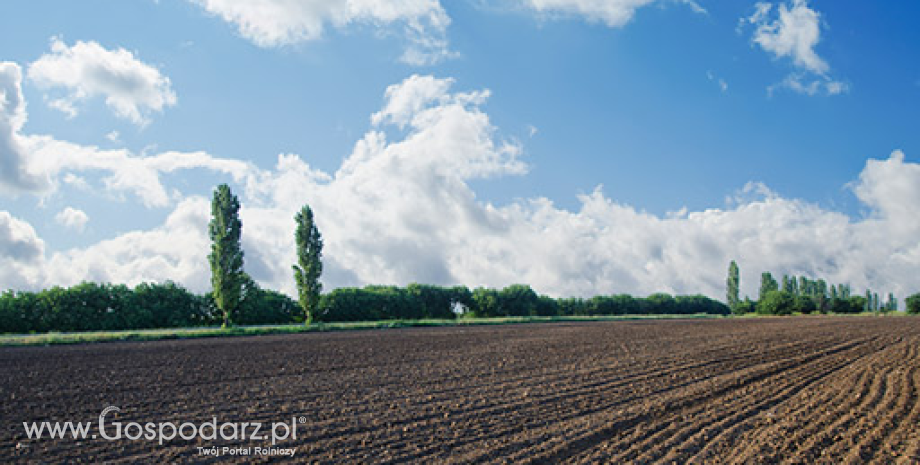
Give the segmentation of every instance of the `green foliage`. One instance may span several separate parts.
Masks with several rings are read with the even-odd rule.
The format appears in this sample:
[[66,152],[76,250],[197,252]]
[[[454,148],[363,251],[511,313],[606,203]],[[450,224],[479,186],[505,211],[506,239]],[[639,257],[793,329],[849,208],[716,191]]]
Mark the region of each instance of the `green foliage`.
[[116,329],[137,328],[161,328],[199,326],[209,323],[213,317],[208,308],[205,298],[193,294],[181,286],[172,282],[166,282],[165,284],[143,283],[134,288],[131,308],[126,313],[134,312],[138,319],[147,318],[147,322],[143,324],[119,327]]
[[748,298],[747,297],[744,301],[740,302],[736,308],[732,310],[732,313],[736,315],[742,315],[755,313],[757,309],[756,307],[756,303]]
[[525,316],[550,315],[558,311],[555,305],[549,304],[547,300],[542,298],[528,285],[514,284],[500,290],[477,288],[472,294],[473,305],[471,309],[473,316],[482,318],[487,317]]
[[560,307],[557,300],[547,296],[540,295],[536,307],[536,316],[556,316],[560,315]]
[[295,321],[302,316],[301,309],[297,302],[285,295],[275,291],[263,289],[250,279],[246,280],[244,297],[232,318],[235,323],[246,325],[269,324],[287,324]]
[[421,299],[415,298],[408,290],[392,286],[368,286],[364,288],[338,288],[321,298],[318,312],[316,319],[323,322],[340,321],[366,321],[396,319],[422,319],[425,315],[425,306]]
[[795,308],[795,298],[791,293],[775,290],[770,290],[757,302],[757,313],[765,315],[788,315],[792,314]]
[[[702,314],[727,315],[732,312],[727,305],[704,296],[680,296],[674,297],[667,294],[658,293],[643,299],[627,295],[597,296],[588,299],[576,298],[567,298],[556,300],[558,315],[571,316],[606,316],[654,314],[659,315],[679,315]],[[745,305],[741,302],[739,308]]]
[[810,297],[802,296],[795,296],[793,303],[793,312],[803,314],[808,314],[815,313],[818,309],[818,305],[814,299]]
[[884,309],[886,313],[891,312],[897,311],[898,307],[897,299],[895,297],[893,293],[889,293],[888,300],[885,305]]
[[322,256],[323,240],[314,221],[312,209],[305,205],[295,216],[296,227],[295,236],[296,250],[299,264],[293,265],[294,276],[298,291],[299,302],[304,313],[305,323],[309,324],[318,309],[322,286],[319,280],[322,273]]
[[916,315],[920,314],[920,293],[909,296],[905,299],[906,309],[906,314]]
[[56,287],[36,293],[23,292],[19,293],[9,292],[0,295],[0,333],[23,333],[32,332],[110,330],[172,327],[201,325],[210,322],[210,316],[204,299],[173,283],[159,284],[141,284],[133,290],[123,285],[84,283],[68,288]]
[[761,281],[759,293],[759,300],[763,300],[768,293],[772,291],[778,291],[779,289],[777,281],[773,278],[771,272],[763,272],[761,276]]
[[723,303],[701,295],[682,295],[675,298],[676,308],[674,314],[683,315],[687,315],[699,313],[721,315],[728,315],[732,312],[729,307]]
[[474,304],[470,311],[472,316],[478,318],[485,318],[501,316],[503,313],[501,308],[497,290],[480,287],[475,289],[472,293],[472,299]]
[[846,314],[854,314],[864,312],[868,301],[862,296],[853,296],[848,298],[843,298],[831,299],[829,302],[828,308],[831,313]]
[[641,313],[646,314],[656,313],[660,312],[662,314],[677,314],[677,302],[671,295],[664,293],[656,293],[651,295],[650,295],[640,303]]
[[502,289],[499,293],[499,304],[502,310],[503,316],[535,316],[537,313],[537,307],[539,303],[539,296],[534,292],[530,286],[521,284],[515,284]]
[[465,308],[464,318],[507,318],[537,316],[605,316],[655,314],[691,315],[696,314],[729,315],[731,310],[724,304],[704,296],[683,296],[673,297],[667,294],[655,294],[644,299],[636,298],[628,295],[596,296],[589,299],[573,298],[556,299],[539,295],[526,285],[512,285],[502,289],[477,288],[472,293],[465,287],[445,288],[427,285],[411,284],[406,289],[389,286],[370,286],[363,288],[339,288],[322,297],[318,319],[322,321],[352,321],[398,319],[440,318],[449,319],[456,318],[456,309]]
[[245,276],[243,269],[243,253],[240,242],[242,225],[239,216],[240,202],[225,183],[215,188],[211,208],[212,219],[209,224],[209,235],[212,243],[211,252],[208,257],[211,270],[211,281],[214,302],[223,315],[223,327],[231,324],[230,316],[236,313],[242,299]]
[[458,316],[454,309],[467,308],[473,305],[472,293],[464,285],[451,288],[446,288],[432,285],[412,283],[406,289],[410,297],[418,302],[421,307],[422,318],[443,319],[453,319]]
[[[784,275],[782,279],[782,292],[793,298],[791,312],[806,314],[816,312],[850,314],[864,312],[889,312],[897,309],[897,301],[892,293],[888,295],[888,302],[883,303],[879,295],[867,289],[864,296],[851,296],[851,286],[844,284],[831,285],[822,279],[813,280],[805,276],[792,276]],[[760,298],[757,305],[757,313],[777,314],[773,311],[786,311],[784,297],[780,303],[775,295],[771,301],[765,301],[767,295],[774,291],[778,291],[777,284],[769,272],[763,272],[761,280]],[[784,304],[777,307],[778,303]]]

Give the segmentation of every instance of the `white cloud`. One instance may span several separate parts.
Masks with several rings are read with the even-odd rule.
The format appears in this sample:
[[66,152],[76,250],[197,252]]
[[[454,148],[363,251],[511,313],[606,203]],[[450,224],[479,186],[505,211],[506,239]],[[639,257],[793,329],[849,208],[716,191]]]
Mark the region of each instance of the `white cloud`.
[[77,103],[98,96],[104,97],[106,104],[117,116],[139,124],[148,123],[150,112],[162,112],[165,107],[175,105],[177,100],[169,79],[161,74],[159,70],[138,60],[133,53],[122,48],[107,50],[98,43],[78,41],[72,46],[68,46],[57,36],[51,39],[51,52],[44,55],[28,67],[28,76],[36,85],[47,90],[63,88],[67,94],[59,98],[49,98],[49,105],[72,117],[78,114]]
[[[205,169],[230,175],[235,181],[244,182],[252,168],[251,163],[235,160],[220,159],[203,152],[166,152],[148,156],[138,156],[125,149],[103,150],[93,146],[85,146],[57,140],[49,136],[26,136],[23,140],[32,165],[36,171],[43,173],[57,182],[63,175],[65,183],[76,174],[84,172],[103,173],[102,184],[106,192],[113,194],[129,193],[138,197],[146,207],[166,207],[172,202],[162,179],[163,175],[180,170]],[[81,185],[86,186],[86,180],[78,177]]]
[[13,194],[24,193],[49,194],[62,182],[84,189],[89,189],[89,181],[76,173],[103,173],[102,184],[106,191],[113,194],[129,193],[135,195],[148,207],[166,207],[171,201],[162,180],[163,175],[180,170],[205,169],[229,175],[236,181],[244,182],[254,168],[250,163],[236,160],[219,159],[203,152],[186,153],[170,151],[147,156],[134,154],[125,149],[103,150],[93,146],[85,146],[55,139],[51,136],[22,134],[21,130],[27,118],[21,87],[21,69],[14,63],[0,63],[0,156],[0,188]]
[[135,285],[141,282],[173,280],[202,291],[207,288],[208,279],[206,274],[209,245],[207,241],[207,227],[209,211],[209,201],[199,197],[191,197],[181,201],[162,225],[147,231],[133,231],[90,246],[52,254],[46,262],[44,274],[47,283],[75,284],[84,280],[123,283]]
[[[656,3],[663,3],[659,0],[520,0],[524,5],[540,14],[546,15],[579,16],[593,22],[599,22],[611,28],[619,28],[631,21],[638,9]],[[677,2],[687,5],[696,13],[705,14],[706,10],[693,0],[677,0]]]
[[371,120],[374,125],[378,125],[388,122],[392,123],[402,128],[409,124],[412,117],[419,113],[421,109],[432,104],[445,97],[447,91],[453,84],[453,79],[437,79],[432,76],[425,76],[413,75],[400,84],[395,84],[388,87],[385,92],[386,105],[382,110],[373,114]]
[[743,26],[745,22],[755,26],[752,41],[776,59],[788,58],[798,71],[791,74],[778,84],[767,87],[771,95],[776,88],[785,88],[804,95],[836,95],[848,92],[849,86],[845,83],[829,77],[830,65],[814,51],[820,40],[822,25],[821,15],[815,10],[809,8],[807,0],[792,0],[789,4],[781,3],[777,5],[761,1],[755,5],[755,11],[749,18],[743,18],[739,26]]
[[0,290],[11,288],[16,289],[31,288],[41,283],[42,261],[44,254],[44,243],[37,235],[33,227],[26,222],[16,218],[6,211],[0,211],[0,258],[4,264],[0,269]]
[[[619,293],[642,295],[654,292],[701,293],[722,299],[728,262],[735,258],[742,268],[742,291],[755,296],[760,271],[809,275],[903,296],[920,290],[920,277],[914,272],[920,264],[920,224],[913,213],[920,199],[920,166],[896,152],[887,160],[869,160],[852,189],[870,215],[857,220],[800,200],[784,198],[761,183],[748,183],[725,207],[656,216],[607,198],[600,188],[579,197],[578,209],[562,209],[546,198],[523,199],[499,206],[477,199],[471,180],[525,174],[520,145],[504,141],[482,108],[488,92],[452,92],[452,80],[413,76],[387,90],[381,115],[336,172],[331,174],[314,169],[298,155],[280,155],[274,168],[253,168],[233,185],[241,199],[246,269],[264,285],[294,294],[290,265],[294,263],[293,216],[304,203],[311,204],[325,240],[325,286],[421,282],[498,286],[529,282],[539,291],[559,296]],[[207,249],[208,200],[196,197],[181,201],[163,225],[148,231],[134,231],[88,247],[53,253],[39,264],[31,263],[32,285],[73,284],[85,279],[135,283],[142,280],[176,280],[200,292],[208,288]],[[160,156],[146,162],[155,173],[201,165],[213,170],[222,161],[203,154],[196,158]],[[40,243],[33,230],[31,243]]]
[[755,14],[748,19],[757,26],[752,40],[777,58],[787,57],[792,59],[796,66],[810,71],[817,74],[825,74],[829,69],[828,64],[818,56],[814,49],[820,39],[820,16],[818,12],[809,8],[806,0],[792,0],[791,5],[781,4],[777,7],[778,17],[771,21],[769,17],[773,6],[768,3],[758,3]]
[[78,232],[82,232],[89,220],[88,216],[84,211],[70,207],[66,207],[55,216],[55,221],[68,229],[74,230]]
[[21,88],[22,74],[21,69],[17,64],[9,62],[0,62],[0,190],[16,193],[21,192],[37,192],[46,189],[48,185],[48,181],[33,171],[29,165],[29,155],[23,147],[22,136],[19,134],[27,119],[26,104]]
[[781,82],[768,87],[768,93],[772,96],[777,89],[788,89],[800,94],[812,96],[822,94],[832,96],[849,92],[849,87],[846,83],[832,80],[828,78],[810,78],[801,74],[794,73],[789,75]]
[[916,206],[920,204],[920,172],[920,164],[905,162],[905,154],[897,149],[888,160],[869,160],[854,187],[854,191],[859,199],[870,208],[881,219],[893,225],[905,226],[916,229],[920,229],[920,220],[916,216]]
[[368,0],[339,1],[335,0],[263,0],[243,2],[232,0],[190,0],[211,13],[236,26],[241,35],[262,47],[276,47],[316,40],[323,36],[325,29],[329,26],[340,29],[356,25],[368,25],[383,28],[401,25],[409,45],[402,57],[403,61],[416,65],[432,64],[450,56],[446,36],[450,20],[438,0],[402,0],[398,1]]

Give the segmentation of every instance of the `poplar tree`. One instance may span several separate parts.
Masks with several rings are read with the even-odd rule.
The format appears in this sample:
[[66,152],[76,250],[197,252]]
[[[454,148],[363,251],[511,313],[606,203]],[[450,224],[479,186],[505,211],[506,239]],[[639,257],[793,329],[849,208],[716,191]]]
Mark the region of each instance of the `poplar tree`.
[[740,271],[736,262],[732,260],[729,266],[728,275],[726,285],[727,291],[726,302],[732,311],[736,311],[740,302]]
[[225,183],[215,189],[211,206],[212,219],[209,224],[209,233],[211,241],[211,252],[208,257],[211,270],[211,280],[214,302],[223,315],[223,328],[231,325],[231,317],[238,309],[242,299],[243,285],[246,277],[243,268],[243,253],[240,242],[241,236],[241,222],[239,218],[240,202]]
[[759,299],[763,299],[769,291],[778,291],[779,287],[777,281],[775,280],[770,272],[763,272],[761,276],[761,283],[759,293]]
[[296,250],[299,264],[293,265],[294,277],[298,289],[299,301],[305,316],[305,324],[310,324],[317,310],[322,286],[319,280],[322,273],[322,251],[323,243],[321,235],[315,224],[312,209],[306,205],[295,216],[296,227],[295,236]]

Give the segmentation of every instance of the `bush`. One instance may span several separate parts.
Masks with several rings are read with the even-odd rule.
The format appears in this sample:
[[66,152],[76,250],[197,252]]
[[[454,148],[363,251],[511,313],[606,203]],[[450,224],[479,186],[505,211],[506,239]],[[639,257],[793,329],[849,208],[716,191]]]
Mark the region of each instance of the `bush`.
[[[285,324],[292,323],[298,320],[302,321],[304,316],[302,309],[296,301],[285,295],[275,291],[263,289],[253,282],[249,282],[246,288],[244,297],[232,318],[233,322],[244,325],[275,324]],[[221,323],[216,318],[213,323]],[[215,308],[214,316],[219,315]]]
[[909,296],[905,299],[906,309],[906,313],[909,314],[916,315],[920,314],[920,293]]
[[692,295],[690,296],[679,296],[675,298],[676,306],[676,314],[685,315],[699,313],[722,315],[730,315],[731,309],[723,303],[701,295]]
[[677,314],[677,305],[675,300],[671,295],[664,293],[657,293],[649,296],[641,301],[640,308],[640,313],[645,314]]
[[478,288],[472,292],[473,306],[472,310],[473,316],[482,318],[512,316],[533,316],[541,313],[554,311],[553,307],[541,302],[540,297],[528,285],[514,284],[499,291],[494,289]]
[[751,314],[756,312],[756,306],[755,302],[747,298],[743,301],[739,302],[737,306],[733,310],[734,315],[740,315]]
[[[368,286],[364,288],[338,288],[321,298],[317,317],[317,321],[366,321],[396,319],[452,319],[457,317],[455,310],[466,309],[473,314],[479,311],[479,304],[476,293],[472,293],[464,286],[445,288],[431,285],[411,284],[407,289],[393,286]],[[487,312],[496,311],[497,307],[491,308],[487,306]]]
[[818,305],[815,300],[810,297],[804,296],[795,296],[793,306],[793,311],[802,314],[809,314],[813,313],[818,310]]
[[794,311],[795,301],[793,295],[787,292],[771,290],[767,292],[757,303],[757,313],[765,315],[790,315]]
[[844,314],[854,314],[864,312],[867,300],[861,296],[854,296],[847,298],[837,298],[831,299],[828,308],[831,313]]
[[165,284],[147,283],[140,284],[134,288],[131,306],[136,313],[143,316],[147,320],[144,327],[151,328],[185,327],[209,324],[212,319],[206,298],[194,294],[183,287],[172,282],[166,282]]
[[412,283],[406,289],[410,298],[416,301],[421,307],[421,317],[429,319],[453,319],[457,316],[454,310],[455,304],[462,304],[468,308],[471,301],[471,295],[469,291],[466,287],[460,286],[453,288],[445,288],[431,285]]

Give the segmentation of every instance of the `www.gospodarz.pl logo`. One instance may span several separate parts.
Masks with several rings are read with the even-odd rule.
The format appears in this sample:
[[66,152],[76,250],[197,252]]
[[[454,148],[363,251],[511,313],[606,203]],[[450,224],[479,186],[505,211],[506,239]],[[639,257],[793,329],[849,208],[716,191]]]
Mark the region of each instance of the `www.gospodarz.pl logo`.
[[22,422],[28,439],[64,439],[71,438],[77,440],[101,438],[112,441],[126,439],[132,441],[157,441],[159,445],[178,439],[186,441],[204,440],[245,441],[271,441],[272,446],[281,441],[297,439],[297,424],[306,423],[305,417],[292,417],[290,422],[274,422],[269,425],[259,422],[218,422],[217,416],[203,423],[185,422],[178,424],[171,422],[130,422],[112,421],[108,416],[121,410],[115,406],[109,406],[102,410],[98,418],[96,430],[93,432],[93,422],[52,422],[48,421],[34,422]]

